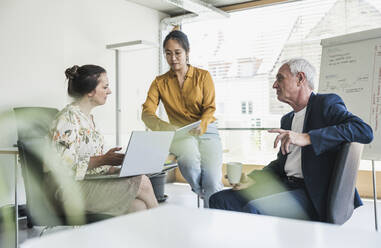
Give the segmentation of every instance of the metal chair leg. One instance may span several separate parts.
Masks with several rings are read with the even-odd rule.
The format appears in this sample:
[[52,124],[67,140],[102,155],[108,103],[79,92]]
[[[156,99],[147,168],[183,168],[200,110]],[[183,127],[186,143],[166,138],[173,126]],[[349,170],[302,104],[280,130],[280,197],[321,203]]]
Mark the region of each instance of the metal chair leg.
[[44,227],[39,236],[42,237],[43,234],[44,236],[44,233],[48,230],[54,228],[51,226],[48,226]]
[[374,160],[372,160],[372,170],[373,188],[373,194],[374,206],[375,224],[375,228],[377,232],[378,230],[378,223],[377,206],[377,200],[376,183],[376,176]]
[[74,229],[81,228],[81,226],[76,225],[74,226],[45,226],[42,231],[41,231],[39,236],[41,237],[49,230],[53,230],[51,229],[59,227],[64,228],[72,228]]
[[197,207],[200,208],[200,197],[201,196],[197,195]]

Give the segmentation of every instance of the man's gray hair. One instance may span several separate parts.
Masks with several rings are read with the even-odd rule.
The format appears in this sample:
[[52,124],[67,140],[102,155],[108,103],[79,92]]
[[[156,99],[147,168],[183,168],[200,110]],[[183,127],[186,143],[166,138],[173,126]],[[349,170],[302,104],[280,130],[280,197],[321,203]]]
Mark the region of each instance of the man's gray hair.
[[295,76],[298,72],[302,72],[304,73],[307,80],[310,88],[313,90],[314,88],[314,80],[316,73],[316,71],[313,65],[306,60],[302,58],[294,58],[285,62],[284,64],[286,64],[289,66],[291,73]]

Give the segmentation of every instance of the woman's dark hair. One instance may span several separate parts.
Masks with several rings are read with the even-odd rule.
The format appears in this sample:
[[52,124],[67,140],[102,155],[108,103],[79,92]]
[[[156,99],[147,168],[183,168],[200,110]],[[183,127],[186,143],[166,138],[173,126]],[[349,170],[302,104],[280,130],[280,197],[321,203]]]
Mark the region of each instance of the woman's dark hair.
[[181,31],[177,30],[173,30],[175,31],[171,31],[166,37],[163,43],[163,47],[165,50],[165,46],[169,39],[170,40],[176,40],[186,52],[189,52],[190,48],[189,42],[187,37],[186,34]]
[[106,73],[105,69],[99,66],[95,65],[85,65],[81,66],[75,65],[65,70],[65,74],[68,81],[68,95],[75,98],[79,98],[92,91],[97,87],[98,83],[98,79],[102,73]]

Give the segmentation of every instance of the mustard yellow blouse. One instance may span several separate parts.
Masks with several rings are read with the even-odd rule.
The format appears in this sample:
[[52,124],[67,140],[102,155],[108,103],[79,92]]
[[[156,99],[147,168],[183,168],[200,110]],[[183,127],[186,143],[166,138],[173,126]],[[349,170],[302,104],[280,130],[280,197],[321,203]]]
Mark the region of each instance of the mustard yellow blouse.
[[[208,124],[216,120],[214,116],[215,108],[215,90],[211,75],[208,71],[194,67],[189,65],[188,71],[186,74],[184,84],[181,90],[175,73],[171,70],[166,73],[155,78],[151,85],[145,102],[143,105],[142,119],[148,128],[155,131],[160,130],[173,130],[175,126],[180,127],[196,121],[201,120],[202,135],[206,130]],[[158,118],[156,111],[160,100],[162,101],[169,119],[170,124]]]

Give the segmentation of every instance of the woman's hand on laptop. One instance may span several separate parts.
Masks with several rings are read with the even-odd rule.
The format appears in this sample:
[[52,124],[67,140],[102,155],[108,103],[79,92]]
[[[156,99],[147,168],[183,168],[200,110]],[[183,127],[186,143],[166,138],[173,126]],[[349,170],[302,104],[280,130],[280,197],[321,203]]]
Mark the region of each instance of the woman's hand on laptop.
[[119,147],[114,147],[116,148],[111,148],[108,152],[103,155],[103,164],[105,165],[118,166],[122,164],[124,158],[124,154],[120,153],[117,153],[117,151],[119,151],[123,148]]
[[115,174],[119,173],[121,168],[120,167],[112,166],[111,166],[108,171],[107,174]]
[[108,152],[103,155],[98,156],[94,156],[90,157],[90,160],[88,166],[88,170],[104,165],[118,166],[122,164],[124,158],[124,154],[118,153],[116,152],[119,151],[123,148],[119,147],[116,147],[111,149]]

